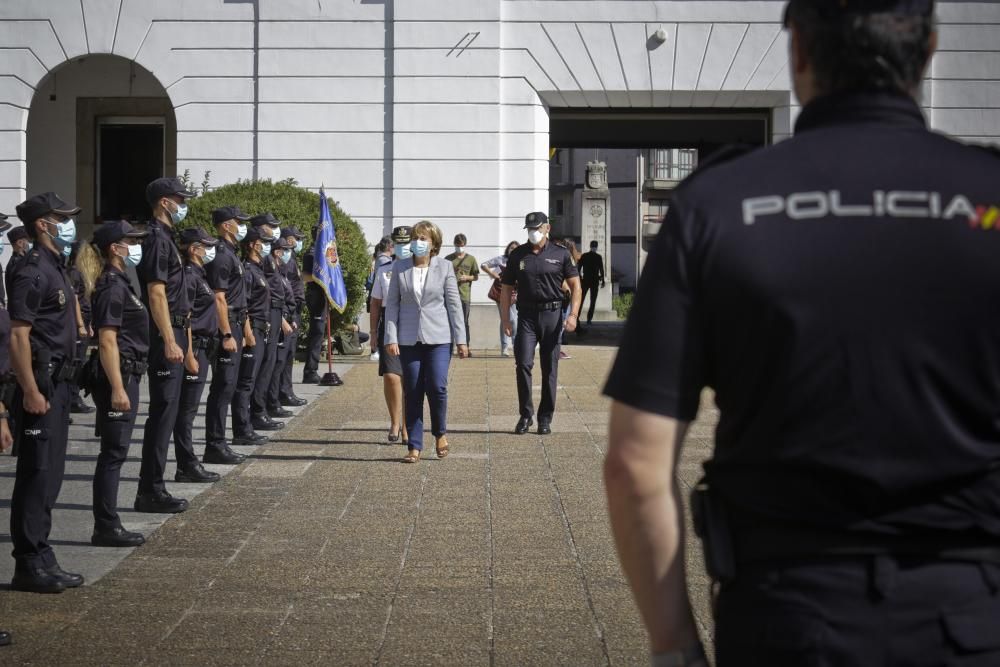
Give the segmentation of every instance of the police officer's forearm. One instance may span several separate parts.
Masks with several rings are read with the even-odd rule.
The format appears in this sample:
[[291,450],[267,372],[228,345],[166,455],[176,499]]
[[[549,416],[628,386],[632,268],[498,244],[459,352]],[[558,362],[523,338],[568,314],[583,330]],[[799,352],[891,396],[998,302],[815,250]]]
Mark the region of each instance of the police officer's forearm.
[[165,344],[176,344],[170,318],[169,305],[167,299],[165,285],[164,283],[150,283],[147,288],[149,299],[150,310],[155,324]]
[[111,388],[113,392],[124,392],[124,384],[121,375],[119,348],[117,344],[117,332],[115,328],[108,327],[99,330],[99,354],[101,363]]
[[374,337],[376,337],[378,322],[380,318],[382,299],[372,297],[370,304],[370,334]]
[[609,430],[609,448],[604,464],[604,478],[612,528],[620,560],[649,634],[653,652],[658,653],[689,648],[699,640],[687,593],[684,557],[685,534],[681,499],[674,468],[688,424],[633,409],[617,402],[612,406]]
[[229,313],[228,303],[224,291],[217,291],[215,294],[215,307],[218,315],[219,323],[219,330],[223,335],[232,333],[231,326],[228,315]]
[[500,300],[500,313],[502,326],[510,326],[510,308],[512,300],[512,295],[513,291],[511,286],[502,284]]
[[582,291],[580,279],[577,277],[568,279],[568,284],[571,290],[571,307],[570,314],[574,317],[578,317],[582,302]]
[[10,345],[10,357],[11,365],[15,373],[18,383],[25,395],[33,395],[39,391],[36,383],[32,366],[32,353],[30,345],[30,338],[31,326],[24,322],[14,321],[12,327]]

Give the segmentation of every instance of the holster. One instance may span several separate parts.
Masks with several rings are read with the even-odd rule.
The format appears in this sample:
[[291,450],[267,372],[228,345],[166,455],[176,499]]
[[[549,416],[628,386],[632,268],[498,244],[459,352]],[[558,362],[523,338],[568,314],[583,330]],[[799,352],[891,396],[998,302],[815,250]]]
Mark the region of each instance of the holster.
[[7,408],[8,411],[12,411],[13,407],[14,394],[16,387],[16,377],[12,370],[0,376],[0,399]]
[[733,535],[727,510],[724,500],[717,492],[713,492],[706,480],[702,479],[692,492],[691,503],[695,532],[702,541],[706,570],[712,579],[723,584],[734,579],[736,574],[736,561]]

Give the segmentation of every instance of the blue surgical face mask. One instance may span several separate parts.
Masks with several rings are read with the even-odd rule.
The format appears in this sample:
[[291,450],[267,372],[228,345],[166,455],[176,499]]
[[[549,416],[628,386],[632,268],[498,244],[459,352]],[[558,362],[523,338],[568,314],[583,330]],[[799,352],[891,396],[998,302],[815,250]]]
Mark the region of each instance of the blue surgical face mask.
[[72,253],[72,245],[67,245],[62,248],[62,253],[64,257],[69,258]]
[[125,264],[132,267],[136,267],[140,264],[142,257],[142,245],[134,244],[136,245],[128,245],[128,255],[124,259]]
[[429,241],[417,239],[414,239],[411,243],[411,249],[414,256],[421,257],[427,256],[430,252],[431,245]]
[[288,254],[279,255],[275,254],[274,257],[275,261],[278,266],[281,266],[287,263]]
[[207,265],[215,259],[216,255],[216,248],[213,246],[206,248],[206,253],[202,260],[203,264]]
[[304,243],[303,240],[299,239],[296,242],[295,248],[295,252],[297,253],[301,253],[302,252],[304,247]]
[[4,248],[5,244],[5,237],[1,236],[0,237],[0,252],[2,252]]
[[183,221],[186,217],[188,213],[188,205],[184,203],[176,204],[176,210],[170,213],[170,218],[174,224],[178,224]]
[[281,232],[280,227],[277,226],[273,228],[273,232],[272,239],[273,241],[277,241],[280,237]]
[[76,232],[75,221],[71,218],[63,222],[49,221],[57,226],[57,231],[55,235],[51,234],[46,228],[46,233],[50,236],[58,247],[65,248],[71,246],[76,240]]
[[397,246],[398,255],[400,259],[406,259],[411,257],[413,253],[409,243],[402,245]]
[[261,252],[262,256],[266,256],[270,254],[271,252],[271,243],[264,243]]
[[248,230],[247,225],[243,224],[244,225],[237,225],[237,229],[235,237],[236,241],[239,242],[243,240],[246,236]]

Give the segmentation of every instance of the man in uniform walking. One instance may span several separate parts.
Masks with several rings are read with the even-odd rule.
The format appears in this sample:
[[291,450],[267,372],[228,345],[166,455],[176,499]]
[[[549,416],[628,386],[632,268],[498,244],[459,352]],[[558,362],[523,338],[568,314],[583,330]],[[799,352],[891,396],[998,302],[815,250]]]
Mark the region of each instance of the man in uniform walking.
[[[538,408],[538,434],[549,434],[556,403],[558,365],[562,330],[573,332],[576,328],[581,299],[579,276],[568,249],[547,241],[550,227],[545,213],[535,212],[526,216],[525,229],[529,230],[529,243],[519,246],[510,253],[507,268],[503,273],[500,311],[505,334],[512,335],[509,315],[513,290],[517,290],[518,327],[515,342],[515,355],[520,418],[515,427],[515,434],[525,434],[533,423],[532,376],[535,345],[539,345],[542,374],[541,399]],[[571,291],[571,307],[564,323],[562,285],[565,280]]]
[[648,629],[655,664],[705,664],[685,586],[683,512],[674,475],[687,425],[695,418],[703,387],[712,387],[721,412],[714,453],[693,498],[695,522],[718,593],[714,606],[717,665],[1000,665],[1000,521],[1000,262],[1000,237],[995,228],[1000,206],[1000,156],[929,131],[915,98],[936,43],[932,0],[791,0],[786,15],[795,92],[803,107],[793,139],[748,155],[710,160],[675,191],[669,213],[650,252],[607,390],[613,403],[605,475],[612,523],[621,560]]

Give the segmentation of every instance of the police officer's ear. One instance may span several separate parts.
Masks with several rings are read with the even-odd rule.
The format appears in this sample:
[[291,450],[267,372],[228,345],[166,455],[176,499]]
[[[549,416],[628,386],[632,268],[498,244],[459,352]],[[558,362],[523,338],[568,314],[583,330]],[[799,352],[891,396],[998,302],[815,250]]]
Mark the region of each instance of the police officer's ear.
[[801,105],[805,105],[817,96],[814,70],[810,60],[803,33],[793,21],[788,27],[790,35],[789,42],[789,52],[793,86],[796,96]]

